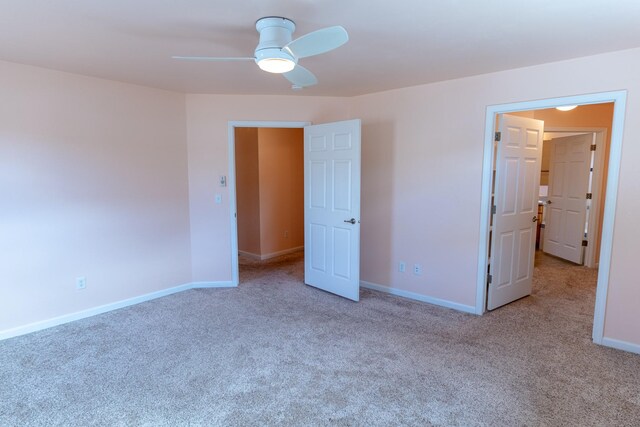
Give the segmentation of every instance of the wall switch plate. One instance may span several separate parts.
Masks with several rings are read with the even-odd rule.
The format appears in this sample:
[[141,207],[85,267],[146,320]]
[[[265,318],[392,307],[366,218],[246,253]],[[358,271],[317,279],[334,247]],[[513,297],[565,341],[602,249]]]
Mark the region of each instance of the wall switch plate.
[[82,290],[86,288],[86,278],[84,277],[77,277],[76,280],[76,289],[78,290]]
[[404,273],[406,270],[406,266],[405,262],[400,262],[398,266],[398,271],[402,273]]

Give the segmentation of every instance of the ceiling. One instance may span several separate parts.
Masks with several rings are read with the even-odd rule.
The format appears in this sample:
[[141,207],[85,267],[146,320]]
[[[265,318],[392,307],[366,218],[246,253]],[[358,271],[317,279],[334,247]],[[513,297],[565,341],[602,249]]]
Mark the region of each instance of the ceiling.
[[[314,95],[351,96],[636,47],[640,46],[640,0],[630,0],[350,0],[0,0],[0,59],[98,77],[187,93]],[[284,77],[263,72],[252,62],[210,63],[181,62],[171,59],[171,55],[220,56],[252,56],[259,37],[253,23],[266,15],[286,16],[297,23],[294,38],[326,26],[341,25],[349,31],[350,41],[339,49],[319,56],[301,59],[301,63],[319,78],[319,85],[294,92]]]

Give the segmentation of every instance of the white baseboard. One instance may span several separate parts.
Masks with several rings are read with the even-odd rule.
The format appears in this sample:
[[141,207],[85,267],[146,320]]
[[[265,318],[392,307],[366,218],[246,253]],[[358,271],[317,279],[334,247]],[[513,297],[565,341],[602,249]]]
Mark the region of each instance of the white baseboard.
[[472,314],[476,314],[475,306],[465,305],[453,302],[408,291],[376,284],[371,282],[361,281],[360,284],[362,287],[379,291],[401,297],[428,303]]
[[256,260],[261,260],[261,255],[250,252],[239,250],[238,251],[239,255],[241,255],[248,258]]
[[640,354],[640,345],[628,342],[610,338],[603,337],[602,340],[601,345],[613,348],[630,352]]
[[2,331],[0,331],[0,341],[10,338],[42,330],[63,324],[105,313],[111,311],[145,302],[180,292],[192,289],[229,287],[234,287],[231,281],[221,281],[219,282],[193,282],[139,296],[116,302],[103,305],[73,313],[64,315]]
[[192,282],[191,284],[191,289],[214,288],[237,287],[237,285],[234,285],[232,281],[219,281],[215,282]]
[[242,255],[249,258],[262,261],[266,260],[280,256],[302,251],[304,250],[304,246],[297,247],[291,248],[267,254],[257,254],[240,250],[238,252]]

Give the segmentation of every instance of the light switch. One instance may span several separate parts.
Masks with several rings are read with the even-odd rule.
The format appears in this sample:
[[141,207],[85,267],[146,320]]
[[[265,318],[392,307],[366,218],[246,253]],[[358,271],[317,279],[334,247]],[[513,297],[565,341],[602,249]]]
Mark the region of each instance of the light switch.
[[222,198],[221,194],[216,194],[215,197],[215,203],[217,204],[221,204],[222,202]]

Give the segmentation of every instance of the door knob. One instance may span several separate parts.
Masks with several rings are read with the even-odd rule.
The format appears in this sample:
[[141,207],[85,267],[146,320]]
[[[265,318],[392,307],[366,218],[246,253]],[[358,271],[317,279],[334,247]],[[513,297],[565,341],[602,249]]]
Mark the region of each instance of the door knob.
[[350,220],[344,220],[345,223],[348,223],[355,224],[356,222],[355,218],[351,218]]
[[532,218],[532,222],[536,223],[534,222],[538,221],[538,218],[539,217],[535,216]]

